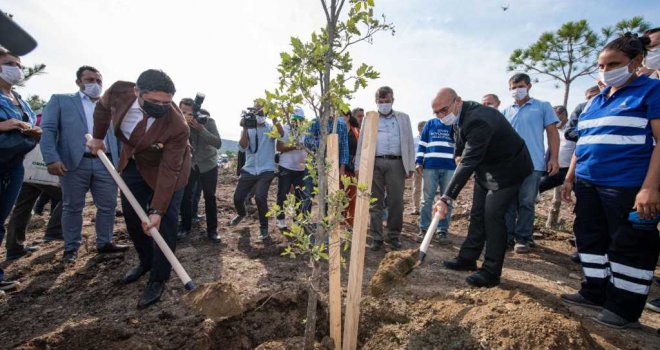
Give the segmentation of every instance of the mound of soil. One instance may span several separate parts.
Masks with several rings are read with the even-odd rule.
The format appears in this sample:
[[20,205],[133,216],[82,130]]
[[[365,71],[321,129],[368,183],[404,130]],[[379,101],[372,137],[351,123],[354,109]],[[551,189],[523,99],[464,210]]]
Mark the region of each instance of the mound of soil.
[[376,297],[381,296],[391,289],[395,284],[409,273],[410,273],[417,262],[419,252],[415,248],[402,251],[393,251],[387,253],[380,263],[377,270],[371,279],[368,286],[368,293],[372,296]]
[[239,293],[233,284],[218,282],[203,285],[186,295],[183,299],[185,303],[195,310],[212,319],[221,319],[238,315],[243,312],[243,308]]

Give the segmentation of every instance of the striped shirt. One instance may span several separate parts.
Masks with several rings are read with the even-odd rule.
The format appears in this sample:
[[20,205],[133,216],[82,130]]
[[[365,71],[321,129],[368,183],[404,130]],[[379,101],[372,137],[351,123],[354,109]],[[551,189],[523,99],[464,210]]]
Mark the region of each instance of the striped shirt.
[[624,187],[640,187],[646,176],[654,147],[654,143],[650,121],[660,118],[660,81],[650,79],[645,76],[640,76],[628,85],[621,88],[608,98],[609,86],[594,98],[591,107],[579,117],[577,128],[579,137],[575,153],[577,159],[576,172],[577,177],[601,186]]
[[455,143],[452,135],[451,126],[443,125],[439,118],[433,118],[427,122],[422,132],[417,149],[416,159],[416,163],[426,169],[443,169],[454,170],[456,166],[454,159],[454,151]]

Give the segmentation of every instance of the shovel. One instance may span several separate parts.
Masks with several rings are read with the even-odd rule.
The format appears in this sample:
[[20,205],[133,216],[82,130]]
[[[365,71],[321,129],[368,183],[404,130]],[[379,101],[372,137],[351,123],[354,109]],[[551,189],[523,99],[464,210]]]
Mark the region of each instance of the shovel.
[[[152,227],[149,232],[152,237],[171,265],[177,275],[184,284],[185,289],[189,291],[195,289],[196,286],[162,237],[157,229]],[[142,222],[149,223],[150,221],[147,215],[128,187],[115,169],[114,166],[104,152],[98,152],[97,155],[109,172],[141,220]],[[85,136],[88,141],[92,139],[92,135],[86,134]]]
[[424,260],[427,254],[427,251],[432,239],[433,235],[435,232],[439,222],[441,220],[440,215],[437,211],[433,218],[431,223],[428,228],[420,247],[419,258],[420,265]]

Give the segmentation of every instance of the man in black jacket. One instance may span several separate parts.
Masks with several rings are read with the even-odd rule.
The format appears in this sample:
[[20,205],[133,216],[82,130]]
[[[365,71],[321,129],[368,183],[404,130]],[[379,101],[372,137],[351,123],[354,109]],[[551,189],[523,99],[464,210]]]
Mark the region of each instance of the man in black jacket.
[[569,125],[565,128],[564,135],[566,140],[576,142],[578,141],[578,134],[577,125],[579,116],[583,112],[585,107],[591,99],[595,96],[600,93],[600,89],[598,85],[591,87],[585,91],[585,99],[587,100],[581,103],[576,106],[569,119]]
[[517,198],[518,189],[523,181],[533,170],[531,158],[524,142],[501,113],[495,109],[470,101],[463,102],[452,88],[443,88],[438,93],[432,104],[434,114],[446,124],[453,124],[457,142],[456,150],[460,150],[460,162],[444,194],[435,205],[435,209],[443,219],[454,201],[473,173],[475,173],[475,183],[468,235],[460,250],[457,258],[444,262],[445,267],[456,270],[476,270],[476,262],[486,244],[484,263],[479,271],[466,278],[468,284],[478,287],[493,287],[499,283],[506,248],[507,236],[505,221],[505,215],[508,205]]

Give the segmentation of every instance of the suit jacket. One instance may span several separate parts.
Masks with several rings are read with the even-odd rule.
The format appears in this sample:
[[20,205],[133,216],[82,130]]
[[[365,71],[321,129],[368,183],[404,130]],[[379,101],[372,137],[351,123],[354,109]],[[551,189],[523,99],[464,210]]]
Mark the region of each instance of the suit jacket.
[[[40,145],[45,163],[48,164],[61,161],[70,172],[77,169],[86,151],[86,143],[85,134],[93,132],[88,129],[87,121],[79,92],[71,94],[54,94],[45,107],[42,114],[41,125],[43,132]],[[106,140],[113,163],[117,166],[119,159],[119,145],[113,130],[107,136]]]
[[[402,160],[406,173],[410,173],[415,171],[415,155],[416,149],[413,135],[409,116],[405,113],[397,111],[393,111],[399,127]],[[357,150],[355,157],[355,170],[359,170],[360,159],[363,137],[363,132],[360,131]]]
[[486,189],[495,191],[504,188],[521,184],[526,177],[532,173],[533,165],[525,143],[502,114],[495,109],[487,107],[475,102],[465,101],[462,108],[458,123],[455,127],[457,150],[461,150],[461,162],[457,168],[444,194],[455,200],[473,172],[477,183]]
[[135,84],[131,82],[117,81],[104,94],[96,106],[94,114],[94,138],[103,139],[109,130],[113,130],[122,144],[118,167],[118,171],[123,171],[131,158],[135,159],[136,165],[138,170],[146,182],[154,192],[150,207],[158,210],[164,214],[167,210],[173,193],[186,186],[191,168],[191,153],[188,140],[190,131],[187,124],[181,112],[174,103],[167,114],[155,120],[143,137],[134,144],[129,141],[120,130],[120,126],[126,114],[137,98],[134,91]]

